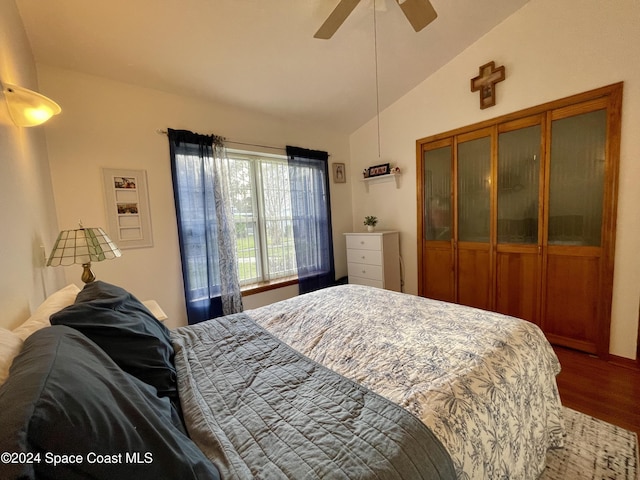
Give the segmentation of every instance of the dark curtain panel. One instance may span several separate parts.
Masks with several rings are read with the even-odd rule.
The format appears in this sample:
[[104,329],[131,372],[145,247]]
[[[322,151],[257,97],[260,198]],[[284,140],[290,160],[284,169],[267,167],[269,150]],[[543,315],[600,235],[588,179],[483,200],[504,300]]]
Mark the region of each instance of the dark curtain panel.
[[220,137],[202,135],[187,131],[168,129],[170,147],[171,165],[187,311],[189,325],[212,318],[242,311],[242,304],[236,261],[236,237],[228,194],[228,178],[226,153]]
[[335,280],[328,169],[328,152],[317,151],[287,146],[287,151],[295,248],[299,282],[299,293],[304,293],[333,285]]

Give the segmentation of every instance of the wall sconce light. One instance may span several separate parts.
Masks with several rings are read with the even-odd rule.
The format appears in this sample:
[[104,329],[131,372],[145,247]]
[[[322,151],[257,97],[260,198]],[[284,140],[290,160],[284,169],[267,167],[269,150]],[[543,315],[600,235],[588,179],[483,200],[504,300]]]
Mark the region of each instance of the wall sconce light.
[[7,104],[9,113],[14,124],[20,127],[28,127],[40,125],[50,119],[54,115],[61,113],[61,107],[55,102],[43,95],[29,89],[9,84],[2,84],[2,91]]
[[80,228],[75,230],[64,230],[60,232],[50,256],[47,262],[47,266],[57,266],[61,265],[66,266],[76,264],[82,264],[83,268],[83,272],[81,278],[84,283],[89,283],[95,280],[95,276],[91,269],[91,261],[100,261],[120,257],[121,253],[119,249],[101,228],[84,228],[80,223]]

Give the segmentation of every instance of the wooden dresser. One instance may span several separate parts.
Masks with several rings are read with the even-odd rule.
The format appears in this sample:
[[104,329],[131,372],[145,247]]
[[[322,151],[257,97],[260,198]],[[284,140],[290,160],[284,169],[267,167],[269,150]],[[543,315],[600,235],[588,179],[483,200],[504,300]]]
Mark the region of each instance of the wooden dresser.
[[369,233],[346,233],[348,271],[349,283],[365,285],[397,291],[401,291],[400,253],[399,248],[399,233],[395,231],[381,231]]

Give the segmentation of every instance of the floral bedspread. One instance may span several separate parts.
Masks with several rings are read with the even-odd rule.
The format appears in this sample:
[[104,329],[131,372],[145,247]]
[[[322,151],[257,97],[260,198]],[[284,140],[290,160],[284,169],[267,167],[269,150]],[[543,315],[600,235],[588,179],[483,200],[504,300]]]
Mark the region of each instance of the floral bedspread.
[[252,319],[289,345],[310,358],[367,387],[408,410],[423,421],[441,441],[451,455],[458,479],[536,479],[544,468],[547,448],[562,446],[564,433],[561,406],[555,378],[560,369],[558,359],[540,329],[532,323],[495,313],[395,292],[355,285],[346,285],[318,291],[245,312]]

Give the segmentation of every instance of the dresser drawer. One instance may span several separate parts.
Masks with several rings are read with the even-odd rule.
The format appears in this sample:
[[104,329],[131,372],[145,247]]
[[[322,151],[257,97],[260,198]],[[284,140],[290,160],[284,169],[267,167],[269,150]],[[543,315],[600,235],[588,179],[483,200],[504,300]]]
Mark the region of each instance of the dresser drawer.
[[401,291],[401,281],[399,239],[398,231],[381,231],[379,232],[361,232],[345,233],[347,252],[347,260],[349,283],[364,285],[397,291]]
[[382,250],[381,245],[381,237],[372,235],[348,235],[347,238],[347,249],[377,250]]
[[348,263],[348,273],[349,277],[353,276],[383,281],[382,269],[382,266],[373,265],[369,265],[354,263]]
[[349,283],[352,284],[362,285],[380,288],[384,288],[383,282],[379,280],[375,280],[359,277],[354,277],[350,276],[349,279]]
[[382,265],[382,252],[379,250],[371,250],[351,249],[347,249],[347,259],[348,263],[359,263],[373,265]]

